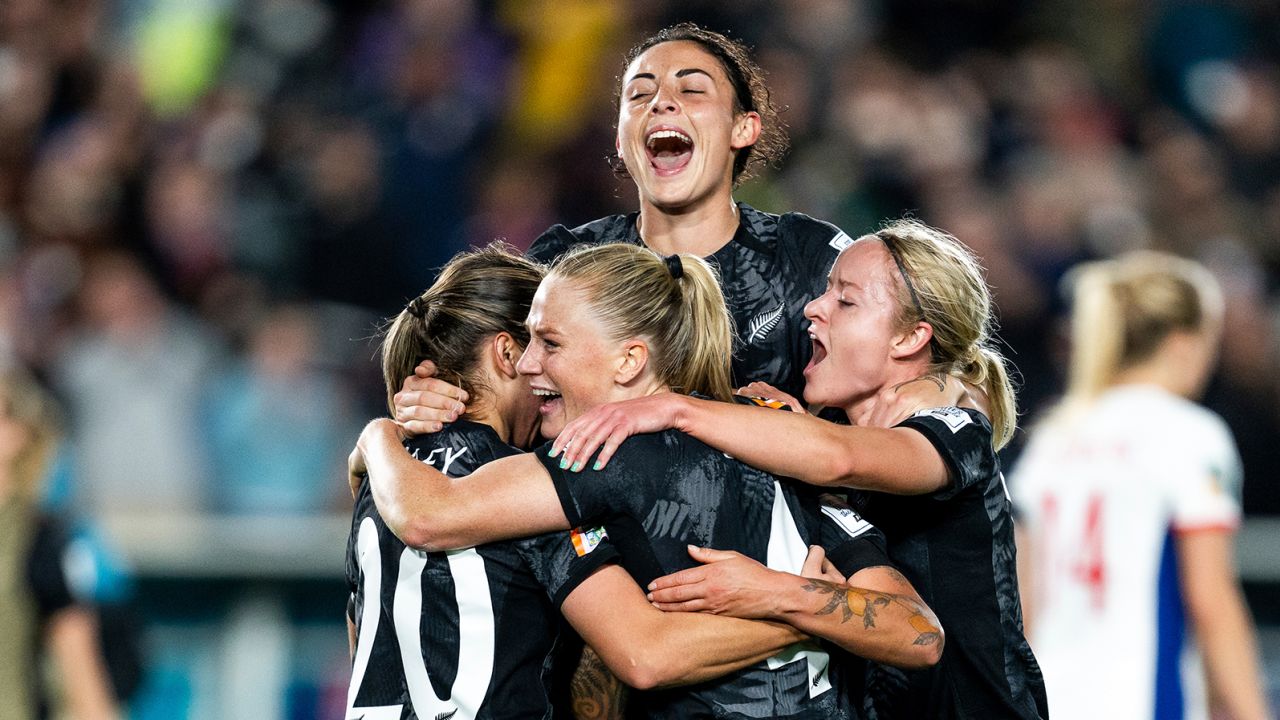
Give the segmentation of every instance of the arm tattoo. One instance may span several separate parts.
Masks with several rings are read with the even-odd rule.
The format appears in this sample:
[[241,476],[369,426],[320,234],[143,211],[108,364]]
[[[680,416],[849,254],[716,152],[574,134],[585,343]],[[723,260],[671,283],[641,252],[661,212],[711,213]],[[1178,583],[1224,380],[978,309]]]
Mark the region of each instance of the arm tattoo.
[[[878,610],[895,603],[912,611],[907,621],[917,633],[913,645],[931,645],[940,641],[940,631],[925,615],[918,604],[898,596],[816,579],[807,579],[807,583],[801,588],[807,592],[830,595],[826,605],[813,614],[818,615],[829,615],[840,609],[842,613],[841,623],[847,622],[855,615],[862,617],[864,628],[875,628]],[[850,594],[856,598],[850,603]]]
[[571,680],[571,692],[574,716],[579,720],[623,720],[627,688],[611,672],[591,647],[583,647],[582,659]]

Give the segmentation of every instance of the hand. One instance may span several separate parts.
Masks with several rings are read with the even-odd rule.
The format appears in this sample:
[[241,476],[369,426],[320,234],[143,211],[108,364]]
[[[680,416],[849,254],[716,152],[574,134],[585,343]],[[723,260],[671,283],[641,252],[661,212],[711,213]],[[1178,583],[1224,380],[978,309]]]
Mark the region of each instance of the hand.
[[752,398],[777,401],[788,407],[794,412],[806,414],[807,410],[804,404],[795,398],[766,383],[759,381],[755,381],[735,391],[735,395]]
[[929,374],[903,383],[895,387],[894,401],[877,406],[866,424],[875,427],[893,427],[922,410],[944,407],[970,407],[986,414],[986,394],[979,388],[969,385],[958,378],[948,374]]
[[408,436],[439,432],[445,423],[452,422],[466,412],[465,404],[469,399],[468,393],[460,388],[435,378],[436,366],[430,361],[424,361],[415,368],[415,373],[404,380],[401,391],[394,395],[395,420]]
[[380,432],[391,432],[395,434],[398,440],[403,441],[404,436],[399,425],[386,418],[380,418],[372,421],[366,425],[356,443],[348,458],[348,481],[353,499],[357,497],[360,487],[368,478],[367,464],[364,452],[364,446],[366,439],[371,433]]
[[838,584],[847,584],[847,578],[834,567],[826,557],[825,550],[820,546],[814,545],[809,547],[809,552],[799,574],[806,578],[823,580]]
[[353,499],[357,498],[360,487],[367,478],[367,467],[362,448],[361,448],[358,442],[351,452],[348,458],[348,481]]
[[623,441],[632,435],[656,432],[676,427],[680,405],[684,397],[675,393],[665,392],[654,395],[598,406],[568,423],[552,444],[549,456],[554,457],[562,452],[561,467],[579,472],[596,451],[601,450],[592,469],[599,470],[604,468]]
[[737,552],[710,549],[689,545],[689,555],[705,565],[680,571],[657,579],[648,585],[650,601],[660,610],[689,612],[698,611],[749,619],[763,619],[773,617],[779,612],[774,600],[777,594],[776,583],[783,575]]

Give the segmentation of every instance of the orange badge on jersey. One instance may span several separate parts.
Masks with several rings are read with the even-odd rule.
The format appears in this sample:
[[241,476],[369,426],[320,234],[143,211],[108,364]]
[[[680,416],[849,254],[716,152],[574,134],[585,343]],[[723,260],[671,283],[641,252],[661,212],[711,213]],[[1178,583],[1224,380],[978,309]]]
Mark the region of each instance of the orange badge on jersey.
[[593,551],[607,535],[603,526],[585,529],[579,528],[572,529],[570,533],[573,545],[578,556],[581,557]]

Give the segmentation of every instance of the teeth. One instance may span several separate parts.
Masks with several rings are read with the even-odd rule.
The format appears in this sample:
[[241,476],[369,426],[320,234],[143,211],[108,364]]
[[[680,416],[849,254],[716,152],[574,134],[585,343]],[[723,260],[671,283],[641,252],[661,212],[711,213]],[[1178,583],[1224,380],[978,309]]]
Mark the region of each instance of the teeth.
[[541,389],[533,389],[532,391],[535,396],[551,397],[555,397],[561,395],[558,393],[553,391]]
[[683,132],[672,130],[662,130],[653,133],[648,137],[647,144],[650,148],[658,139],[674,138],[678,139],[688,144],[692,144],[692,138]]

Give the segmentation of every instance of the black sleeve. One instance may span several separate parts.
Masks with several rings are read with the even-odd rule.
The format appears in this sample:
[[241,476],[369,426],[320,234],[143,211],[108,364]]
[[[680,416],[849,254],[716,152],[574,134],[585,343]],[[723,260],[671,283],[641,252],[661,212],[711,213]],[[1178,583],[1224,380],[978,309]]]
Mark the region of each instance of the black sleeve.
[[596,570],[605,565],[619,561],[618,555],[603,527],[585,529],[580,528],[567,532],[552,533],[516,542],[516,549],[555,605],[559,607],[571,592]]
[[75,601],[65,569],[65,563],[70,543],[70,538],[64,527],[51,518],[43,517],[38,520],[28,562],[28,580],[41,620],[46,619],[55,613],[74,605]]
[[575,527],[605,524],[608,519],[621,515],[633,515],[647,512],[646,500],[651,499],[654,484],[663,481],[667,469],[678,465],[679,459],[664,439],[672,433],[634,435],[623,442],[605,468],[598,471],[590,469],[594,462],[594,457],[585,462],[588,469],[575,473],[559,467],[560,459],[547,456],[552,442],[547,443],[533,453],[549,473],[568,521]]
[[948,466],[950,482],[948,486],[927,496],[939,500],[948,500],[969,487],[985,483],[996,473],[998,466],[992,439],[992,429],[986,417],[977,411],[951,407],[922,410],[898,425],[907,427],[924,434]]
[[856,512],[843,497],[833,494],[823,494],[820,498],[822,515],[818,539],[819,543],[827,552],[827,557],[842,574],[848,577],[865,568],[892,564],[887,555],[886,540],[882,532]]
[[569,229],[560,223],[546,230],[533,242],[526,255],[529,259],[539,263],[548,264],[555,260],[577,243],[577,239]]

